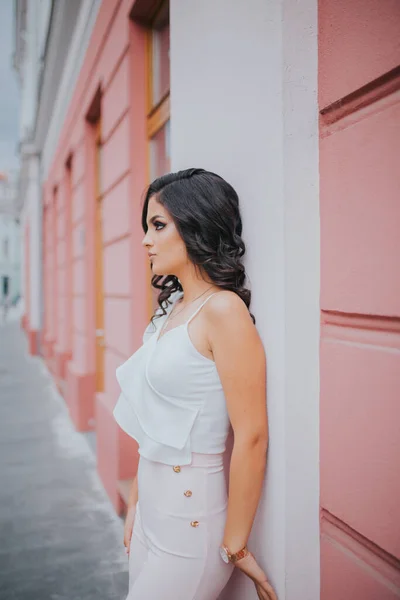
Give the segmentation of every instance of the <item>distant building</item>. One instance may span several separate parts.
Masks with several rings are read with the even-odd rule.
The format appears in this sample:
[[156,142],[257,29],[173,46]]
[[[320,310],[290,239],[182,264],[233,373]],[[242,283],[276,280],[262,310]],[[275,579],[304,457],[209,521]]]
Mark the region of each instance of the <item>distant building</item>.
[[[64,396],[77,430],[95,430],[98,471],[116,511],[122,511],[126,487],[137,469],[137,446],[117,426],[111,414],[119,393],[114,371],[139,345],[153,308],[148,259],[142,247],[141,210],[143,191],[152,178],[167,171],[193,166],[211,169],[230,180],[240,195],[246,246],[246,265],[252,289],[252,309],[267,353],[270,442],[265,488],[250,541],[276,586],[280,600],[391,599],[400,593],[399,393],[400,253],[400,213],[399,54],[400,4],[397,0],[196,0],[70,0],[66,1],[16,0],[16,65],[21,81],[21,174],[18,194],[24,243],[25,325],[31,352],[42,354]],[[223,598],[246,600],[255,596],[252,583],[234,575]]]
[[15,210],[15,206],[17,194],[16,173],[0,173],[0,305],[7,298],[8,302],[14,303],[19,299],[21,291],[21,251],[20,228],[18,215]]

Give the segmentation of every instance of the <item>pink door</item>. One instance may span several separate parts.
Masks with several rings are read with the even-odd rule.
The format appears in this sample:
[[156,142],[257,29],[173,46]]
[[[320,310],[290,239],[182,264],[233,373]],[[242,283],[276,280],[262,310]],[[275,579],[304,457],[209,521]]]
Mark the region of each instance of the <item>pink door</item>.
[[321,507],[321,600],[391,600],[400,597],[400,57],[400,1],[394,0],[319,0],[319,67],[321,258],[321,361],[320,447]]

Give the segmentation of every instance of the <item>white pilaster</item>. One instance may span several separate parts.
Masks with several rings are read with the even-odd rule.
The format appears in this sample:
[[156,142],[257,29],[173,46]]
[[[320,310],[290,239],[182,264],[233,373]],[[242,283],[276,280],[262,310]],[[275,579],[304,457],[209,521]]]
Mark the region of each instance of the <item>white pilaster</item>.
[[[171,149],[173,170],[189,167],[206,167],[224,176],[239,192],[247,248],[246,265],[253,294],[252,307],[267,354],[267,399],[270,428],[270,442],[267,473],[264,490],[250,540],[250,545],[275,584],[280,600],[319,600],[319,223],[318,170],[317,43],[317,0],[294,3],[290,0],[251,0],[217,0],[190,1],[171,0]],[[221,599],[242,600],[255,597],[253,583],[236,572]]]

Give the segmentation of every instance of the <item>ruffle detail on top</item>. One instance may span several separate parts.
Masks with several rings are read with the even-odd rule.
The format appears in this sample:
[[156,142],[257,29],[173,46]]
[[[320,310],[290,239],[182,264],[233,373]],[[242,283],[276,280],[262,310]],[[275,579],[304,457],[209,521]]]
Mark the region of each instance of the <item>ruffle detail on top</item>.
[[157,335],[154,335],[145,343],[124,363],[116,371],[116,377],[121,389],[121,393],[113,412],[116,421],[124,431],[138,442],[140,454],[148,459],[169,464],[190,464],[191,460],[190,434],[201,406],[190,406],[183,400],[163,394],[153,387],[148,377],[147,365],[154,350]]

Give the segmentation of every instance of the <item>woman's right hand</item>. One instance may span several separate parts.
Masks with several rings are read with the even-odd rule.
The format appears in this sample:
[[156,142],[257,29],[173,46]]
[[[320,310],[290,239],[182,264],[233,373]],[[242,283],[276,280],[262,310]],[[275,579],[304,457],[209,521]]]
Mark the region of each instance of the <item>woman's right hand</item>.
[[136,514],[136,505],[132,505],[132,506],[128,508],[125,520],[124,529],[124,545],[126,549],[127,554],[129,554],[133,528]]
[[269,582],[265,573],[256,560],[253,554],[250,552],[249,554],[235,563],[235,566],[247,575],[254,582],[259,600],[277,600],[277,596],[274,589]]

